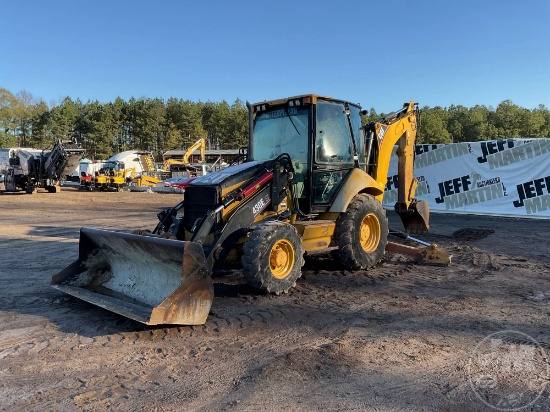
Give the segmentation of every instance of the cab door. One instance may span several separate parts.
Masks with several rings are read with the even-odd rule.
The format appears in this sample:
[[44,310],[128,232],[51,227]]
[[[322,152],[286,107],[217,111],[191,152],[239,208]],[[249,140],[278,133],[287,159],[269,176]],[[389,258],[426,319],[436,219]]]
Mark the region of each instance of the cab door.
[[354,167],[354,148],[348,115],[349,110],[342,102],[319,100],[315,107],[314,153],[312,169],[312,186],[311,190],[312,212],[321,212],[326,211],[348,175]]

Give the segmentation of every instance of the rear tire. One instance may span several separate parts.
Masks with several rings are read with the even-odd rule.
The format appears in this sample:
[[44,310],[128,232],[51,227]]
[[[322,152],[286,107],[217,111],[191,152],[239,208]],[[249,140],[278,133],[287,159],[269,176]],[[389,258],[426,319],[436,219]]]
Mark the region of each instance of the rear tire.
[[387,242],[388,230],[388,223],[385,211],[380,202],[370,195],[360,194],[353,198],[346,211],[339,216],[336,223],[335,241],[338,247],[340,260],[345,268],[351,270],[372,268],[382,260]]
[[284,222],[272,221],[258,225],[249,235],[249,240],[244,244],[242,262],[244,275],[250,286],[261,292],[278,294],[285,292],[296,285],[296,281],[301,275],[301,268],[305,262],[303,257],[304,251],[301,238],[294,227]]

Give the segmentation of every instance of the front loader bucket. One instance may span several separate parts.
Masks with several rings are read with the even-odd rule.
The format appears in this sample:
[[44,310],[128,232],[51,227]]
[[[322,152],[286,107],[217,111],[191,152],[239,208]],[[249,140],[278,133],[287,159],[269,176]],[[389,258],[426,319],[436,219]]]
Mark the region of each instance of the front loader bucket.
[[52,278],[52,286],[66,293],[116,313],[148,325],[167,324],[190,325],[205,324],[212,303],[214,292],[212,280],[206,265],[206,259],[201,245],[196,243],[89,228],[82,228],[80,232],[79,255],[77,260]]
[[396,210],[402,221],[406,232],[413,233],[421,233],[429,231],[429,215],[430,215],[428,202],[423,200],[421,201],[413,200],[407,209],[403,210],[396,205]]

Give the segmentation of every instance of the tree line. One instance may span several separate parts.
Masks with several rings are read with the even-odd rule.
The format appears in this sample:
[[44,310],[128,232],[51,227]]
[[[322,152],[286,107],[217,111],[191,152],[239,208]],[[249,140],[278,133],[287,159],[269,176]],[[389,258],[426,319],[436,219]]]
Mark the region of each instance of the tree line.
[[207,137],[207,149],[227,149],[245,146],[248,138],[248,116],[245,104],[238,99],[230,105],[226,102],[196,102],[174,98],[164,99],[132,98],[126,101],[118,97],[114,102],[101,103],[96,100],[84,102],[66,97],[59,103],[50,107],[41,99],[34,98],[29,92],[22,92],[14,95],[5,89],[0,88],[0,147],[10,147],[14,146],[44,148],[51,146],[56,139],[76,139],[87,150],[87,157],[94,159],[105,159],[124,150],[147,150],[153,152],[159,159],[165,151],[177,149],[184,150],[203,137]]
[[[246,105],[237,98],[231,105],[227,102],[196,102],[173,97],[166,100],[158,98],[132,98],[127,101],[118,97],[114,102],[102,103],[96,100],[84,102],[67,97],[57,104],[47,105],[44,101],[25,91],[14,94],[0,87],[0,147],[23,147],[46,148],[51,146],[56,139],[76,139],[87,151],[87,156],[93,159],[104,159],[122,151],[138,149],[152,151],[159,160],[164,152],[175,149],[184,150],[204,136],[207,140],[207,149],[234,149],[246,146],[248,135],[248,119]],[[460,105],[447,107],[421,107],[421,124],[416,143],[447,143],[525,137],[550,137],[550,112],[543,104],[532,110],[520,107],[506,99],[495,108],[480,105],[470,108]],[[365,116],[365,122],[372,121],[384,115],[371,108]]]

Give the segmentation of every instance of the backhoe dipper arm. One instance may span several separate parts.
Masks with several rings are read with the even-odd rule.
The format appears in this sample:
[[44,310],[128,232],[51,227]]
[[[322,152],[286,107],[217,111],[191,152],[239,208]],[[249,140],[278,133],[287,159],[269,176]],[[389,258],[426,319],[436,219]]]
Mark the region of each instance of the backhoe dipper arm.
[[[376,161],[377,166],[374,171],[373,176],[379,183],[385,186],[387,179],[387,175],[391,156],[394,150],[396,144],[398,144],[398,149],[397,153],[399,161],[398,173],[399,183],[399,203],[406,202],[414,197],[413,177],[414,155],[414,145],[416,134],[418,119],[418,105],[412,101],[408,103],[405,103],[403,109],[397,112],[393,112],[381,118],[374,122],[374,129],[376,141],[374,144],[378,144],[378,153]],[[379,195],[379,200],[382,200],[383,195]]]
[[[398,145],[397,153],[398,157],[398,201],[395,206],[396,211],[400,216],[407,230],[422,232],[429,229],[429,210],[426,202],[417,202],[414,196],[418,184],[413,175],[414,163],[414,147],[419,121],[419,113],[418,104],[411,101],[405,104],[400,111],[391,113],[375,121],[373,126],[376,142],[372,143],[378,145],[376,164],[373,175],[376,181],[385,186],[387,181],[387,175],[391,156],[396,144]],[[377,197],[382,202],[383,193]]]

